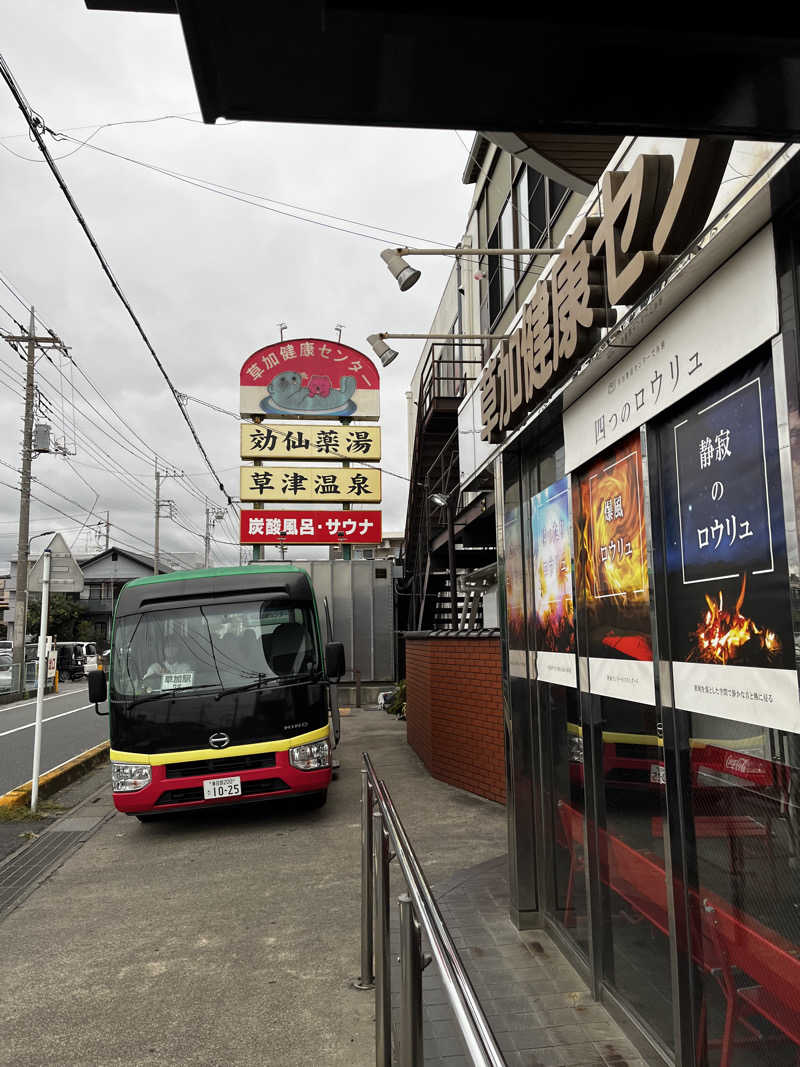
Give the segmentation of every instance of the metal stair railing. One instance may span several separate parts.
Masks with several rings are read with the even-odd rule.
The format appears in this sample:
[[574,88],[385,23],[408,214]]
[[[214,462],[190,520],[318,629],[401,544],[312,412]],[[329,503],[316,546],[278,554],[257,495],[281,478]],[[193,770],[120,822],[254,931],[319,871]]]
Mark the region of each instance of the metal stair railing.
[[[361,976],[354,984],[361,989],[375,988],[376,1020],[376,1067],[391,1067],[392,1059],[389,863],[396,858],[408,890],[398,898],[400,917],[400,1019],[397,1061],[401,1067],[421,1067],[423,1061],[422,971],[431,960],[435,961],[467,1053],[474,1067],[503,1067],[505,1061],[384,782],[377,777],[368,753],[363,751],[361,777],[362,854],[361,915]],[[432,957],[422,955],[422,930],[431,948]]]

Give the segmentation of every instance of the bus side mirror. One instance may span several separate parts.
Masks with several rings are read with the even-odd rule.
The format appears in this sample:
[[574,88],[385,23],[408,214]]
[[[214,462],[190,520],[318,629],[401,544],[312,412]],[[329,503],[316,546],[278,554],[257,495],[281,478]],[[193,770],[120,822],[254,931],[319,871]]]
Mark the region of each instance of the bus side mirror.
[[326,645],[325,656],[327,675],[330,680],[338,681],[342,677],[345,672],[345,656],[343,644],[338,642],[331,642]]
[[95,704],[95,710],[98,715],[105,715],[109,713],[99,711],[98,705],[107,700],[107,677],[104,671],[98,670],[94,670],[89,672],[87,676],[88,680],[89,700]]

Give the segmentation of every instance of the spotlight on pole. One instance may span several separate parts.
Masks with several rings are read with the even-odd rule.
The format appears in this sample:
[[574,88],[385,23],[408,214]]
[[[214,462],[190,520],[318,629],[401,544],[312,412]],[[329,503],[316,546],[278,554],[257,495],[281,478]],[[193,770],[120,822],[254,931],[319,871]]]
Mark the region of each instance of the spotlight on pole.
[[368,335],[367,340],[375,354],[385,368],[397,357],[398,352],[390,348],[382,339],[379,334]]
[[395,249],[386,249],[379,253],[390,271],[396,279],[401,291],[405,292],[415,284],[420,276],[420,271],[410,266]]

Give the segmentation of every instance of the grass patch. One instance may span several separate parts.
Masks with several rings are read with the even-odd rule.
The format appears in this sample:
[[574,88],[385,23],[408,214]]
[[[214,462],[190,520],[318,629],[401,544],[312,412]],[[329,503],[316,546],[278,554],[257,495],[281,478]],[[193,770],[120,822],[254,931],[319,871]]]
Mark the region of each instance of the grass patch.
[[39,801],[36,814],[31,812],[28,804],[0,807],[0,823],[8,823],[35,820],[52,819],[62,814],[67,810],[64,806],[52,801],[44,799]]

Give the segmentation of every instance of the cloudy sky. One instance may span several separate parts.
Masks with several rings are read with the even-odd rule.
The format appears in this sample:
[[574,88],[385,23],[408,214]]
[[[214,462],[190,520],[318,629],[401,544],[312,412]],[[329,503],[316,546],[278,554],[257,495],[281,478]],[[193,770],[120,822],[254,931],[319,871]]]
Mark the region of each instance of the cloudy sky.
[[[472,189],[460,183],[470,133],[239,123],[213,127],[202,124],[177,17],[88,12],[80,0],[2,0],[2,54],[30,103],[50,128],[90,142],[47,140],[62,173],[178,390],[236,413],[239,367],[253,351],[279,338],[278,323],[287,322],[286,337],[336,337],[335,324],[344,324],[342,341],[363,350],[372,331],[422,332],[432,320],[451,260],[428,257],[418,286],[402,295],[378,258],[382,247],[406,242],[454,244],[460,238]],[[34,460],[34,495],[67,515],[33,501],[31,533],[58,528],[80,553],[95,544],[85,528],[109,511],[114,543],[149,552],[153,534],[153,451],[190,477],[167,483],[164,495],[176,500],[177,522],[162,522],[163,550],[201,552],[205,492],[216,505],[223,502],[146,348],[113,292],[52,176],[26,135],[22,116],[4,84],[0,90],[0,168],[3,196],[0,212],[0,327],[5,332],[28,320],[27,304],[69,347],[77,369],[40,358],[36,379],[56,434],[76,453],[68,457],[44,456]],[[415,342],[397,342],[401,355],[382,375],[384,530],[403,530],[407,486],[407,463],[405,395],[421,347]],[[21,431],[23,362],[6,343],[0,346],[0,573],[16,549]],[[238,428],[234,419],[190,401],[189,412],[229,494],[238,495]],[[104,153],[98,148],[270,200],[244,203]],[[238,561],[237,532],[232,513],[215,528],[214,562]],[[288,212],[328,224],[319,226],[277,212]]]

